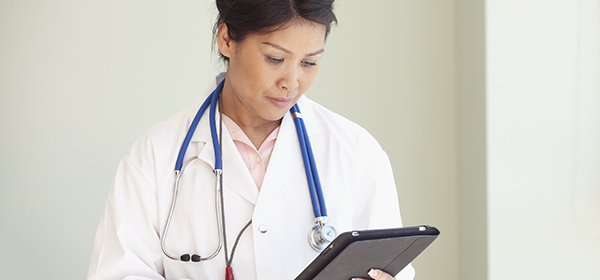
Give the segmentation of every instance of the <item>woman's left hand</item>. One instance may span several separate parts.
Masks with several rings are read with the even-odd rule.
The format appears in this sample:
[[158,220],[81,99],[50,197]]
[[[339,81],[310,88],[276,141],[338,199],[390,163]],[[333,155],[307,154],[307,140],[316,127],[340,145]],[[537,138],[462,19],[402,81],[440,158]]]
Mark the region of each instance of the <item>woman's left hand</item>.
[[[387,273],[381,270],[377,269],[371,269],[368,273],[368,275],[372,278],[376,280],[394,280],[394,277]],[[352,280],[366,280],[368,279],[360,278],[352,278]]]

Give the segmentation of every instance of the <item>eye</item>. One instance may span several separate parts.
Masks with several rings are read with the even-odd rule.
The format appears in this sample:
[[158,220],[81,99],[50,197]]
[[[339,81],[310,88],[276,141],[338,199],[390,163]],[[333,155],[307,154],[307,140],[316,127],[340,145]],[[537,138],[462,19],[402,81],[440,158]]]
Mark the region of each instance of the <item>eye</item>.
[[307,67],[311,66],[315,66],[317,65],[316,61],[304,60],[300,62],[302,63],[301,64],[304,66],[308,66]]
[[267,55],[266,58],[269,62],[276,64],[278,64],[282,62],[283,62],[283,58],[279,58],[273,57]]

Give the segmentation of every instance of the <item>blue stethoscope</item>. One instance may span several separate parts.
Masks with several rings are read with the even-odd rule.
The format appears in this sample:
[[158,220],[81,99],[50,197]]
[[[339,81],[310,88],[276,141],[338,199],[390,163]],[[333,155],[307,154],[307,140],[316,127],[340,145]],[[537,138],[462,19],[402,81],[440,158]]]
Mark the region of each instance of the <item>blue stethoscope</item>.
[[[161,247],[164,254],[171,259],[196,262],[213,259],[220,251],[224,243],[224,213],[222,189],[223,180],[220,138],[221,133],[217,133],[215,114],[217,105],[225,80],[223,79],[212,93],[206,99],[195,116],[188,130],[178,155],[175,167],[175,180],[173,197],[170,210],[161,239]],[[209,115],[210,127],[215,157],[214,173],[216,177],[215,196],[216,213],[219,243],[214,252],[206,258],[196,254],[185,254],[178,256],[170,254],[165,247],[166,238],[174,211],[180,182],[186,166],[198,157],[192,158],[184,163],[183,159],[193,134],[202,116],[210,106]],[[315,220],[315,224],[309,232],[309,243],[314,250],[321,251],[338,235],[336,229],[328,223],[327,211],[319,177],[313,153],[302,115],[297,103],[290,110],[293,117],[302,154]],[[240,234],[250,225],[251,221],[241,230]]]

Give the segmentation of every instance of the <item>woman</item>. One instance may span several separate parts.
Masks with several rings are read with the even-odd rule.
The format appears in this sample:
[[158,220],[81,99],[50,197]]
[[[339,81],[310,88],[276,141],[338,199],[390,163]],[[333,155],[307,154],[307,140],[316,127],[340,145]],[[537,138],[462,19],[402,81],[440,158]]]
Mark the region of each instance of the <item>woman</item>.
[[[336,21],[332,8],[333,0],[217,0],[219,18],[214,30],[218,48],[228,67],[227,72],[218,76],[192,105],[146,132],[134,145],[120,163],[97,234],[88,279],[223,279],[226,270],[233,268],[238,279],[293,279],[319,254],[306,242],[308,232],[315,224],[299,142],[290,109],[296,103],[300,106],[319,172],[331,224],[340,232],[359,229],[399,227],[401,222],[395,185],[387,156],[376,141],[364,130],[355,124],[331,112],[303,96],[316,77],[330,25]],[[215,155],[208,117],[210,112],[206,111],[195,129],[185,155],[176,206],[170,219],[175,178],[173,171],[184,137],[202,103],[218,84],[222,84],[215,117],[222,127],[219,138],[223,167],[223,219],[215,219]],[[185,262],[167,257],[168,252],[179,255],[196,254],[202,259],[215,251],[219,243],[219,230],[224,230],[226,245],[213,259],[199,262]],[[374,268],[369,274],[375,279],[394,279],[390,275]],[[412,267],[407,267],[396,279],[413,279]],[[168,223],[168,237],[161,244]]]

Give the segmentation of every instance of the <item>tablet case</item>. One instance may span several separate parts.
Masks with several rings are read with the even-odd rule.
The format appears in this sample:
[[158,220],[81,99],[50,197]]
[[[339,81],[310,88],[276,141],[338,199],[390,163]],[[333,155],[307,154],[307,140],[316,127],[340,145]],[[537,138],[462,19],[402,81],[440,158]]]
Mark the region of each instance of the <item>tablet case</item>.
[[372,268],[378,268],[392,275],[396,275],[411,262],[436,239],[440,232],[434,226],[419,226],[413,227],[358,231],[353,231],[342,233],[318,256],[312,262],[295,280],[323,280],[350,279],[354,277],[361,277],[367,279],[371,279],[366,273]]

